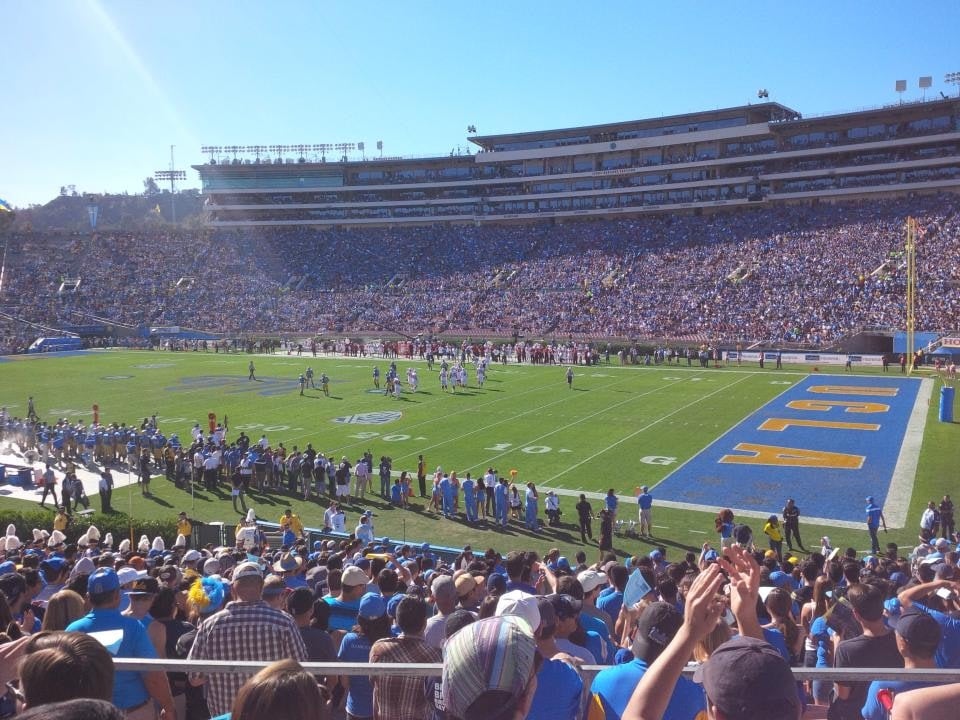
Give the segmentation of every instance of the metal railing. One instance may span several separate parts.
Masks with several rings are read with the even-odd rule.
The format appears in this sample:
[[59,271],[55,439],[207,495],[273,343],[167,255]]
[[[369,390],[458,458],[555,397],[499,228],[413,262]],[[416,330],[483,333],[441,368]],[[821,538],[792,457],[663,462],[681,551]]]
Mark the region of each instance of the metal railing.
[[[904,680],[914,682],[952,683],[960,681],[960,670],[926,669],[856,668],[791,668],[797,681],[810,680],[823,680],[849,682],[870,682],[876,680]],[[252,675],[270,663],[257,661],[213,661],[157,660],[114,658],[115,670],[144,672],[155,671],[202,673],[238,673]],[[315,675],[435,677],[442,675],[443,665],[438,663],[401,664],[337,662],[306,662],[301,664],[306,671]],[[609,666],[599,665],[582,665],[580,670],[585,679],[590,679]],[[683,674],[690,677],[694,672],[696,667],[691,665],[684,669]]]

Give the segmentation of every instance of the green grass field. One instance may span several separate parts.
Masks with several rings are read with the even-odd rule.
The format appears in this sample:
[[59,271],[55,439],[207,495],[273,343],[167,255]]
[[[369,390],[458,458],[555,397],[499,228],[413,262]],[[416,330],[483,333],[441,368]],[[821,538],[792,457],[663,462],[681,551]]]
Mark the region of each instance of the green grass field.
[[[519,481],[534,481],[539,489],[602,492],[611,487],[629,497],[641,483],[652,486],[739,421],[785,389],[784,381],[800,381],[812,368],[760,369],[754,367],[711,369],[671,365],[651,368],[608,365],[577,368],[573,391],[566,387],[563,367],[493,366],[483,389],[476,387],[472,365],[468,391],[441,393],[436,375],[419,362],[420,391],[398,400],[373,392],[372,367],[378,364],[384,373],[390,362],[377,358],[306,357],[111,351],[64,357],[18,358],[0,363],[0,402],[13,414],[25,413],[27,396],[32,394],[42,419],[91,417],[91,405],[99,405],[101,421],[135,423],[155,413],[164,432],[187,438],[194,421],[206,426],[207,413],[229,418],[230,438],[242,430],[255,440],[265,433],[272,444],[306,446],[355,460],[364,450],[394,458],[394,469],[415,471],[418,454],[423,453],[429,467],[479,475],[491,464],[503,474],[517,469]],[[549,528],[534,537],[515,524],[507,531],[492,531],[438,518],[420,507],[407,511],[391,509],[375,497],[361,506],[375,510],[377,535],[456,546],[469,541],[476,547],[545,549],[557,545],[567,555],[581,548],[574,526],[573,497],[561,496],[566,528]],[[906,545],[913,543],[920,510],[926,500],[949,493],[956,477],[958,424],[936,423],[936,408],[931,406],[906,530],[891,531],[887,539]],[[113,504],[137,518],[168,518],[183,508],[200,520],[236,521],[227,493],[189,495],[161,479],[154,482],[152,500],[119,489]],[[693,548],[715,537],[710,513],[655,507],[656,541],[670,547]],[[290,504],[309,526],[319,526],[324,505],[279,494],[247,498],[260,517],[273,521]],[[824,533],[841,546],[868,547],[866,531],[803,525],[804,541],[813,547]],[[296,378],[309,365],[331,377],[331,398],[314,389],[300,398]],[[618,550],[632,554],[649,550],[652,543],[625,538],[614,540]],[[0,511],[28,508],[32,504],[0,497]],[[256,363],[257,382],[247,380],[247,362]],[[397,361],[402,378],[411,362]],[[355,523],[357,506],[348,515],[348,527]],[[636,517],[632,505],[625,516]]]

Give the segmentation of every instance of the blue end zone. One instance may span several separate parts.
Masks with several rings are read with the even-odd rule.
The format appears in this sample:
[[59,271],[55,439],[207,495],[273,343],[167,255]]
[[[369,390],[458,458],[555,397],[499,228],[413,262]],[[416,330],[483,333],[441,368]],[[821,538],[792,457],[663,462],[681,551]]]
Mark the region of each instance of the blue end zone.
[[[656,498],[717,508],[725,507],[778,514],[788,497],[794,497],[804,517],[864,522],[865,497],[872,495],[881,506],[886,499],[911,414],[920,386],[920,380],[907,378],[825,375],[810,376],[755,412],[662,481],[656,488]],[[826,423],[869,425],[877,428],[825,427]],[[791,420],[816,423],[816,428],[788,425]],[[835,391],[817,392],[830,385]]]

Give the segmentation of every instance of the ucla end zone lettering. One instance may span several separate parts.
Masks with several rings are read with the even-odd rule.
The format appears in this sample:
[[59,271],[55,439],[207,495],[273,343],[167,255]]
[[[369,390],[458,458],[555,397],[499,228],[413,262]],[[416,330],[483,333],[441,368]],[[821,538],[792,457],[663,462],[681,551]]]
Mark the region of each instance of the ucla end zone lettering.
[[889,378],[810,376],[749,416],[656,486],[658,499],[717,508],[723,507],[778,514],[788,496],[795,498],[805,516],[854,522],[863,521],[864,497],[871,495],[885,502],[921,383],[914,378]]

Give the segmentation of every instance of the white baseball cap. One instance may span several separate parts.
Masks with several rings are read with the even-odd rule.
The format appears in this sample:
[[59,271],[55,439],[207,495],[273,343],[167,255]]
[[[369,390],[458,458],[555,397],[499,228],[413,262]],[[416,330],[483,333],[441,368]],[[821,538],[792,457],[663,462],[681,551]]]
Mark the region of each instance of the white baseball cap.
[[537,596],[519,590],[515,590],[503,594],[498,600],[495,613],[496,616],[517,616],[526,623],[530,630],[531,635],[539,628],[541,619]]

